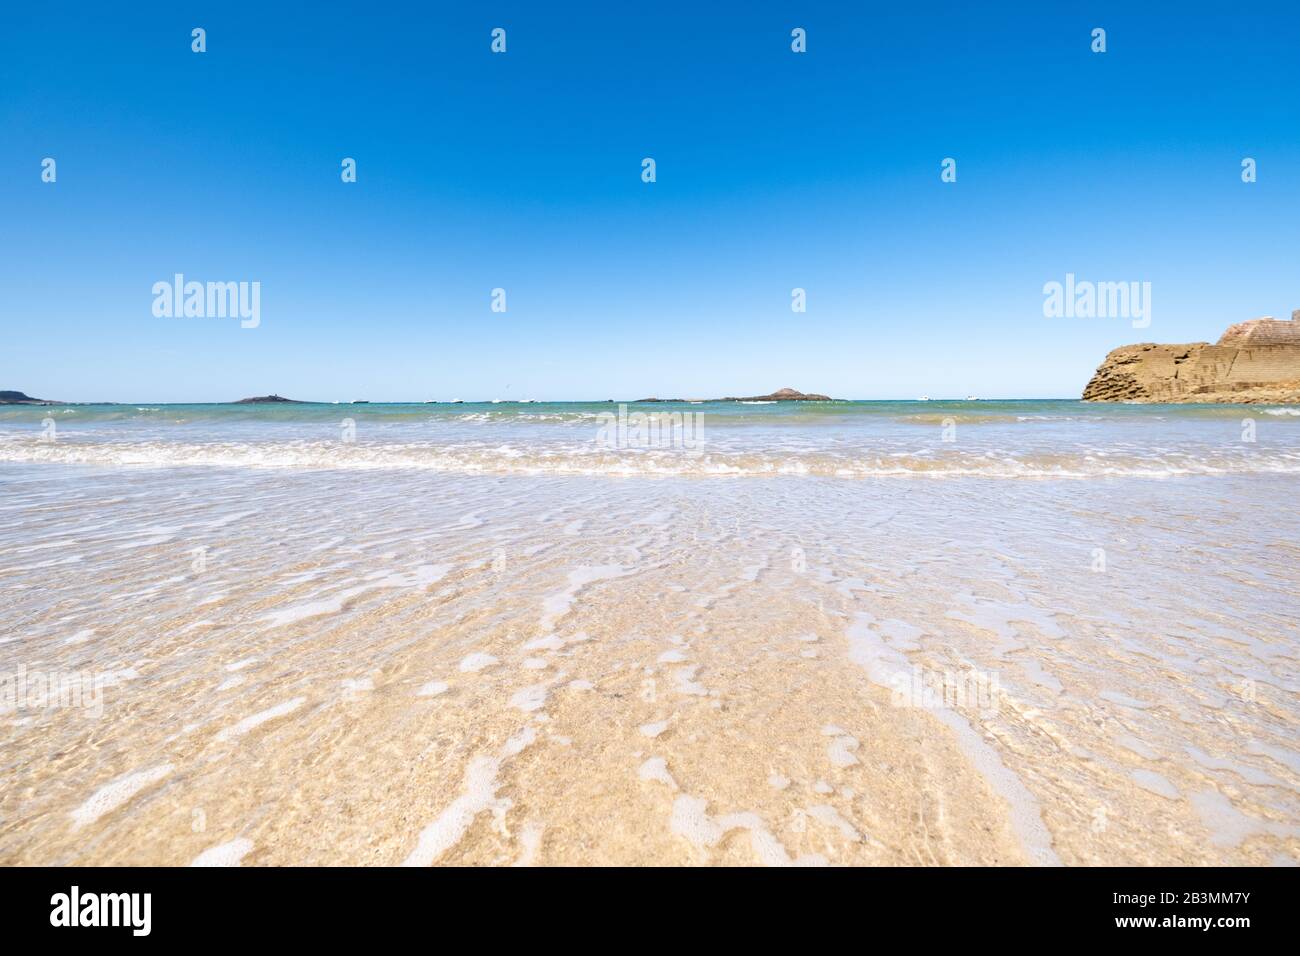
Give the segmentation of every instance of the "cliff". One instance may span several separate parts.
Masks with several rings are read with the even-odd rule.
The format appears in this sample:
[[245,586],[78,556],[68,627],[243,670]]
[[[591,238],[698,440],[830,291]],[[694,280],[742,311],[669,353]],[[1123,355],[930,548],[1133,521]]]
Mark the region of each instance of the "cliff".
[[1110,352],[1087,385],[1082,395],[1084,401],[1197,403],[1300,403],[1300,310],[1295,311],[1290,322],[1267,317],[1231,325],[1214,345],[1204,342],[1176,345],[1148,343],[1124,346]]

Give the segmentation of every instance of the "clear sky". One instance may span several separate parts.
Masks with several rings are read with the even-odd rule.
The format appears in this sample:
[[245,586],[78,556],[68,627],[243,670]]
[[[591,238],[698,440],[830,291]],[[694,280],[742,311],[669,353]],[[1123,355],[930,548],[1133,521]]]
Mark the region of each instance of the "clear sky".
[[[61,400],[218,401],[271,392],[316,400],[587,399],[747,394],[788,386],[849,398],[1075,397],[1108,349],[1134,341],[1213,341],[1228,323],[1300,308],[1300,10],[1296,3],[654,3],[303,4],[237,3],[5,4],[0,17],[0,386]],[[1151,328],[1135,330],[1127,319],[1043,318],[1043,285],[1070,273],[1095,281],[1151,282]],[[261,326],[243,330],[236,319],[154,317],[152,286],[178,272],[198,281],[260,281]],[[792,28],[807,29],[807,54],[790,51]],[[357,159],[357,183],[340,181],[342,158]],[[1093,27],[1107,29],[1107,53],[1091,53]],[[1257,159],[1258,182],[1241,182],[1242,158]],[[191,52],[192,28],[207,29],[207,53]],[[494,27],[507,30],[507,53],[490,52]],[[790,311],[793,287],[806,288],[807,312]],[[641,182],[642,158],[656,159],[657,183]],[[957,182],[940,182],[943,158],[957,160]],[[57,182],[41,182],[43,158],[57,160]],[[506,313],[490,310],[494,287],[506,289]]]

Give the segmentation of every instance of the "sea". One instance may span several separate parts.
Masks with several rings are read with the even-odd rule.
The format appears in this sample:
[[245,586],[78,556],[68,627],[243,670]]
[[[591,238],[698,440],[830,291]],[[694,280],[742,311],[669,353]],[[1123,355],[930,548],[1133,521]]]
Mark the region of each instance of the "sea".
[[2,406],[0,417],[0,864],[182,864],[1294,865],[1300,858],[1300,408],[1262,405],[1109,405],[1056,400],[837,402],[553,402]]

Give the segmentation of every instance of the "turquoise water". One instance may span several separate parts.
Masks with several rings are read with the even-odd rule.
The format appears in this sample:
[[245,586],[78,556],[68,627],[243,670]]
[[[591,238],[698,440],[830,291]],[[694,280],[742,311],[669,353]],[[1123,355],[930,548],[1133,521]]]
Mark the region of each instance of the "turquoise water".
[[0,409],[0,461],[115,466],[210,466],[339,469],[409,468],[466,473],[731,475],[810,474],[851,478],[900,476],[1085,477],[1120,475],[1147,477],[1226,473],[1300,473],[1300,408],[1216,405],[1116,405],[1057,400],[755,403],[722,402],[674,403],[256,404],[16,406]]
[[[97,709],[0,700],[0,741],[14,780],[0,795],[0,863],[184,863],[236,847],[250,863],[494,862],[518,857],[532,825],[543,862],[681,862],[683,850],[737,863],[819,854],[832,863],[1254,864],[1294,862],[1300,826],[1300,754],[1295,753],[1300,576],[1300,416],[1285,407],[1112,406],[1029,401],[763,405],[515,405],[65,406],[0,410],[0,673],[59,675],[100,689]],[[742,834],[701,850],[686,818],[750,821],[761,855]],[[949,674],[985,690],[940,705],[909,688],[950,686]],[[680,791],[640,775],[652,758]],[[917,856],[919,815],[934,855]],[[518,847],[486,818],[493,806]]]

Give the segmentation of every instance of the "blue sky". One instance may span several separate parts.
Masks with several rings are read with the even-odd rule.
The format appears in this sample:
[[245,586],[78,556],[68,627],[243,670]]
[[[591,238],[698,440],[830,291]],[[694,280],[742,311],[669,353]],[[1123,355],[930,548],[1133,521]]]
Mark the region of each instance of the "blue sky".
[[[1213,341],[1228,323],[1300,308],[1300,12],[1293,4],[1002,3],[930,3],[906,13],[895,4],[790,3],[315,5],[278,13],[265,4],[7,5],[0,24],[0,386],[62,400],[217,401],[270,392],[308,399],[588,398],[746,394],[790,386],[852,399],[930,396],[1075,397],[1108,349],[1133,341]],[[1070,272],[1086,280],[1152,282],[1152,326],[1136,331],[1126,319],[1044,319],[1042,286]],[[197,280],[261,282],[261,326],[242,330],[234,319],[155,318],[151,286],[179,272]],[[791,28],[807,29],[808,53],[790,52]],[[507,29],[507,54],[489,52],[492,28]],[[358,182],[340,182],[341,158],[357,159]],[[1259,182],[1241,183],[1240,161],[1256,158]],[[807,289],[807,313],[790,311],[791,288]],[[1107,53],[1090,52],[1092,28],[1107,29]],[[41,159],[56,158],[58,182],[41,183]],[[207,29],[207,53],[190,52],[194,26]],[[957,183],[939,181],[944,157],[957,159]],[[492,288],[506,289],[508,312],[490,311]],[[645,156],[657,160],[657,183],[640,181]]]

